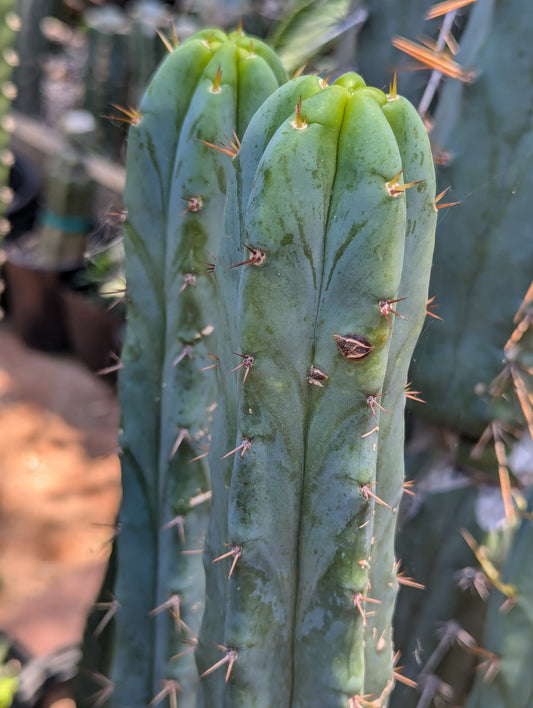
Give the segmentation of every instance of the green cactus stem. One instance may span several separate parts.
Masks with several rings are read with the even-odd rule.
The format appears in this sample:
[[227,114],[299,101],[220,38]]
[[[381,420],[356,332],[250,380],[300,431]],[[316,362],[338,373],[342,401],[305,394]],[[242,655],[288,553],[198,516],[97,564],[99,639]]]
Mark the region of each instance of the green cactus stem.
[[247,123],[260,104],[286,77],[280,63],[264,44],[239,32],[227,36],[219,30],[204,30],[180,45],[164,60],[147,89],[138,111],[128,111],[132,122],[128,140],[125,238],[128,320],[119,387],[122,412],[122,452],[123,500],[120,512],[121,530],[118,539],[118,562],[115,595],[121,606],[116,616],[113,705],[147,705],[157,696],[179,694],[179,707],[195,706],[199,680],[191,650],[203,612],[204,582],[201,548],[207,528],[210,491],[204,447],[209,445],[212,410],[216,400],[214,371],[206,370],[213,364],[216,299],[208,263],[216,251],[229,167],[227,157],[204,143],[216,143],[221,136],[242,135]]
[[[277,94],[255,115],[234,161],[237,175],[228,198],[225,237],[221,239],[215,275],[225,323],[219,332],[221,373],[236,366],[230,351],[254,357],[247,377],[237,381],[215,424],[210,454],[211,476],[226,493],[213,495],[213,521],[206,549],[207,581],[207,607],[197,654],[204,678],[204,705],[302,708],[311,705],[345,708],[356,705],[365,690],[364,638],[372,596],[368,584],[371,561],[374,502],[372,495],[381,441],[382,397],[392,329],[379,304],[398,298],[406,232],[406,204],[401,151],[386,114],[387,96],[352,73],[298,103],[294,113],[285,116],[274,108]],[[418,177],[432,179],[432,161],[424,159],[424,173]],[[225,612],[211,623],[211,601]],[[431,242],[435,221],[429,219],[424,234]],[[237,293],[237,300],[223,301],[227,293]],[[261,153],[258,135],[268,136]],[[403,405],[386,415],[403,415]],[[401,463],[389,473],[402,475]],[[374,562],[380,563],[378,550],[373,548]]]

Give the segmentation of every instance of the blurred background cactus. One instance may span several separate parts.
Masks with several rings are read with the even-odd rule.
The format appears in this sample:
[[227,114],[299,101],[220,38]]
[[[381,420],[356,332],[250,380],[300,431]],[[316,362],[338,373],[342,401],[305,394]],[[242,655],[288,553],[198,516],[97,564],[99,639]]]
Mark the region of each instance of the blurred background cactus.
[[[106,340],[107,358],[91,368],[102,368],[120,348],[124,498],[112,567],[87,631],[85,666],[102,674],[82,688],[81,705],[103,680],[98,705],[238,706],[281,704],[283,673],[303,668],[308,650],[322,666],[291,686],[289,705],[321,705],[393,707],[488,706],[528,708],[532,700],[527,664],[532,648],[528,613],[531,591],[525,560],[530,544],[533,470],[532,241],[530,233],[532,134],[530,95],[533,19],[527,0],[473,0],[442,3],[350,0],[290,2],[74,2],[18,0],[2,6],[2,128],[16,127],[1,134],[3,204],[10,200],[14,182],[12,150],[23,148],[39,115],[49,131],[41,141],[56,145],[67,110],[86,109],[94,128],[67,140],[69,149],[47,157],[39,208],[32,231],[47,269],[65,247],[76,246],[68,288],[116,276],[127,281],[128,330],[124,341]],[[244,430],[268,395],[285,433],[305,419],[304,471],[323,454],[340,455],[343,426],[320,419],[322,398],[337,403],[332,373],[345,363],[340,349],[322,349],[325,313],[309,335],[305,329],[328,298],[314,283],[300,298],[314,311],[289,326],[301,350],[295,354],[281,335],[290,309],[280,298],[272,315],[255,298],[264,296],[274,229],[305,218],[307,234],[320,223],[316,210],[337,193],[317,194],[312,211],[300,217],[296,198],[315,189],[305,169],[280,171],[288,148],[280,139],[292,121],[299,141],[332,116],[318,108],[321,95],[336,95],[340,75],[358,70],[387,119],[399,156],[398,183],[422,180],[399,197],[407,209],[403,274],[381,299],[376,330],[385,341],[351,369],[349,385],[381,356],[384,374],[352,423],[380,428],[351,447],[377,445],[363,495],[352,500],[352,517],[367,530],[344,547],[348,564],[357,548],[361,572],[343,574],[335,560],[324,574],[351,588],[351,613],[344,624],[354,668],[345,681],[303,637],[318,632],[320,610],[286,590],[307,575],[305,546],[338,548],[326,534],[344,519],[339,509],[301,518],[298,570],[283,565],[281,540],[273,557],[263,528],[274,525],[280,540],[292,536],[283,516],[291,497],[283,462],[271,460],[284,441],[261,448],[262,427]],[[277,266],[277,279],[309,262],[317,279],[322,258],[338,261],[329,239],[321,257],[304,254]],[[328,503],[327,479],[315,497],[297,496],[295,519]],[[279,585],[294,605],[279,626],[269,614]],[[322,138],[311,174],[324,176],[335,140]],[[418,240],[423,219],[435,220],[435,194],[439,211],[436,243]],[[263,454],[270,477],[257,483],[263,496],[254,496],[251,481]],[[189,73],[168,92],[168,78],[189,55]],[[436,188],[427,168],[420,177],[416,160],[433,152]],[[368,284],[366,267],[343,287],[344,294]],[[269,351],[281,374],[267,376],[260,361]],[[335,685],[336,704],[317,688],[322,679]],[[54,299],[54,318],[67,317],[63,296]],[[287,363],[293,354],[309,364],[296,374]],[[353,322],[334,334],[364,336]],[[405,139],[408,125],[417,134],[421,152]],[[13,286],[2,300],[13,318]],[[177,97],[186,84],[190,102],[184,110]],[[299,396],[304,402],[297,416],[287,404]],[[126,204],[120,203],[127,155]],[[72,347],[63,323],[58,342]],[[300,282],[285,288],[298,301]],[[315,413],[329,436],[316,433]],[[327,90],[312,73],[330,77]],[[323,593],[342,601],[326,582]],[[286,82],[288,75],[304,71],[307,76]],[[270,640],[275,627],[286,643]],[[257,631],[270,656],[262,654]]]

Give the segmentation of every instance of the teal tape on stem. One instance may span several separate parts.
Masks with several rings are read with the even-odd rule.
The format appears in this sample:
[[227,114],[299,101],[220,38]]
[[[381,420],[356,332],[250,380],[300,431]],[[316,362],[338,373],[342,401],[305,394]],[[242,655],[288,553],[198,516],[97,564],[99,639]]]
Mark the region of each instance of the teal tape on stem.
[[49,211],[43,211],[38,218],[41,225],[69,233],[77,233],[89,231],[93,228],[93,224],[92,220],[86,217],[62,216]]

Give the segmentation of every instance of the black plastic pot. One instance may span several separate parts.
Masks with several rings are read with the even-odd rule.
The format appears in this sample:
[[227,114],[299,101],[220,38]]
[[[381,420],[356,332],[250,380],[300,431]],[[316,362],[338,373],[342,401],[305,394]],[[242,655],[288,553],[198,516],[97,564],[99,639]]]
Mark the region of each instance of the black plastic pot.
[[31,163],[20,156],[16,156],[14,164],[10,171],[9,186],[13,191],[14,198],[7,210],[6,216],[10,222],[11,228],[5,239],[6,244],[13,241],[23,234],[31,230],[35,222],[39,205],[41,183],[39,175]]

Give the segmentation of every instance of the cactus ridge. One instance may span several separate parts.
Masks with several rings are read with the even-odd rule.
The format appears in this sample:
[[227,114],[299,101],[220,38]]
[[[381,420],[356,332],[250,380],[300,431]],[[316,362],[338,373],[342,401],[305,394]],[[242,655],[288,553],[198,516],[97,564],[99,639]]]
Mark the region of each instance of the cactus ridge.
[[[384,386],[387,404],[395,411],[401,411],[405,406],[408,369],[411,357],[425,318],[430,269],[433,252],[437,212],[434,205],[435,191],[435,180],[430,143],[424,127],[414,107],[402,96],[390,96],[383,111],[393,130],[400,151],[405,179],[419,183],[406,192],[406,228],[403,267],[399,289],[402,321],[392,323],[391,343]],[[374,597],[382,602],[380,609],[369,617],[365,642],[366,667],[365,680],[365,692],[379,695],[393,683],[391,657],[393,650],[391,627],[397,589],[395,549],[395,532],[398,508],[403,491],[404,474],[403,469],[404,419],[402,415],[381,416],[376,481],[377,492],[391,507],[375,506],[372,554],[378,556],[370,565],[370,584]]]

